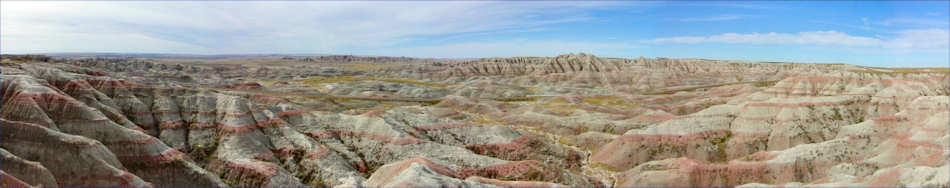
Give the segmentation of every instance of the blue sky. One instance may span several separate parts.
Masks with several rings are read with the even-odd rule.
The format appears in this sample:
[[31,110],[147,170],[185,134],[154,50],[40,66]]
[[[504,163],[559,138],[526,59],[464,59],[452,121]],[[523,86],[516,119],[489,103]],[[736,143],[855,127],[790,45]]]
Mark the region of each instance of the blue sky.
[[310,53],[458,58],[467,57],[554,56],[565,53],[582,52],[608,57],[659,57],[838,63],[890,67],[947,67],[950,62],[948,1],[894,1],[884,2],[852,1],[672,2],[655,1],[635,2],[614,1],[600,2],[484,2],[192,2],[173,1],[123,2],[58,2],[4,1],[0,5],[0,50],[5,53],[96,52],[219,54],[256,53]]

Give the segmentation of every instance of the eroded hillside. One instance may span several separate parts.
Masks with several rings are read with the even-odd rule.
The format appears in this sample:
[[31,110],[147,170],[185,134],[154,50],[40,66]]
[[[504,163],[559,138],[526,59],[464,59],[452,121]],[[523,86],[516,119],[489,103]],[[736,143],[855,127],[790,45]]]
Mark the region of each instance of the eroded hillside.
[[307,186],[428,187],[443,186],[514,187],[677,186],[950,186],[947,160],[950,153],[950,76],[945,69],[888,69],[839,64],[754,63],[695,59],[631,59],[601,58],[586,54],[568,54],[555,57],[526,57],[453,60],[340,56],[201,60],[114,58],[67,58],[40,61],[6,60],[2,63],[2,127],[0,149],[3,184],[47,187],[70,186],[242,187],[251,186]]

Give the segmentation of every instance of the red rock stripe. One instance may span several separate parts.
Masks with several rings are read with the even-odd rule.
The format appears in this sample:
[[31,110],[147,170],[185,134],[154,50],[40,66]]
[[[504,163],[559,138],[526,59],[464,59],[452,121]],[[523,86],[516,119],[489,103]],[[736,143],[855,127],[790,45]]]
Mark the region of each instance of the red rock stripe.
[[235,113],[233,114],[229,113],[225,113],[223,116],[226,118],[236,118],[245,117],[254,113],[257,113],[265,111],[267,109],[261,108],[258,109],[250,110],[246,112],[240,113]]
[[139,115],[178,115],[182,112],[178,111],[168,110],[159,110],[157,111],[147,111],[135,112],[132,114]]
[[242,133],[247,132],[254,129],[254,128],[261,127],[279,126],[287,123],[280,119],[270,119],[266,120],[257,121],[253,123],[244,125],[233,125],[221,123],[216,123],[217,127],[222,131],[225,132],[238,133]]
[[444,124],[432,125],[417,127],[418,128],[423,130],[430,131],[444,129],[459,128],[463,127],[480,126],[482,126],[478,124],[468,123],[454,123],[450,124]]
[[219,131],[232,133],[244,133],[252,130],[256,128],[256,124],[253,123],[245,125],[229,125],[221,123],[217,123],[217,127]]
[[498,150],[508,151],[513,150],[519,150],[525,148],[527,142],[532,141],[533,137],[529,135],[523,135],[516,139],[515,139],[508,143],[490,144],[472,144],[465,147],[470,149],[479,151]]
[[801,121],[804,120],[808,120],[808,118],[795,118],[779,120],[780,119],[774,119],[774,117],[762,117],[750,118],[738,117],[735,119],[739,119],[751,121],[762,121],[775,120],[772,124],[772,125],[776,125],[791,122]]
[[[315,143],[314,144],[318,147],[318,151],[314,152],[309,152],[304,155],[305,157],[313,159],[321,158],[329,154],[330,150],[321,144]],[[296,149],[287,147],[282,147],[277,149],[277,151],[280,155],[285,156],[293,154],[294,152],[301,151],[300,149]]]
[[436,116],[436,117],[443,118],[455,117],[456,116],[461,115],[461,113],[457,111],[453,111],[452,113],[449,113]]
[[277,169],[276,165],[270,163],[264,162],[245,162],[225,161],[226,165],[231,168],[242,169],[250,171],[266,177],[271,177],[277,175]]
[[[151,111],[137,112],[134,114],[139,115],[151,115],[153,114],[157,115],[178,114],[180,113],[185,114],[190,114],[194,113],[208,115],[214,115],[218,114],[218,111],[209,111],[205,112],[185,110],[183,110],[179,112],[175,111]],[[262,108],[262,109],[251,110],[247,112],[240,113],[230,114],[227,113],[223,115],[226,118],[238,118],[247,116],[253,113],[262,112],[266,110]]]
[[873,121],[878,122],[886,123],[889,122],[895,122],[906,121],[909,119],[906,117],[893,114],[892,115],[882,116],[883,117],[872,118]]
[[858,102],[856,101],[850,100],[846,100],[846,101],[824,102],[813,102],[791,103],[751,103],[747,104],[744,108],[751,107],[795,107],[816,106],[820,106],[841,105]]
[[293,115],[297,115],[305,113],[309,112],[308,111],[303,109],[299,109],[297,110],[284,111],[278,112],[274,115],[280,116]]
[[[792,93],[782,92],[766,91],[762,91],[762,93],[767,94],[779,95],[798,96],[816,96],[810,93]],[[874,94],[819,94],[818,96],[871,96]]]
[[846,89],[838,88],[816,87],[784,87],[774,86],[769,88],[771,90],[782,90],[801,91],[813,91],[817,90],[826,91],[831,90],[842,91]]
[[701,118],[720,117],[727,117],[734,116],[731,114],[707,114],[703,115],[693,115],[677,116],[673,118],[676,119],[680,119],[697,118]]
[[163,129],[177,128],[182,127],[183,123],[181,122],[164,122],[159,124],[159,127]]
[[853,83],[906,83],[926,81],[932,81],[947,80],[948,77],[944,76],[933,76],[921,78],[907,78],[885,79],[867,79],[848,77],[838,77],[816,76],[803,76],[799,77],[792,77],[785,80],[782,82],[791,82],[795,83],[804,82],[808,82],[812,84],[822,84],[838,82]]
[[504,181],[498,180],[479,177],[472,177],[473,180],[480,183],[487,184],[504,187],[561,187],[569,187],[563,185],[552,183],[547,182],[531,181]]
[[683,134],[631,134],[623,135],[619,138],[624,141],[631,142],[638,142],[661,143],[687,143],[693,140],[702,140],[705,136],[709,135],[722,134],[731,131],[723,129],[724,130],[710,130],[699,132]]
[[271,152],[263,152],[265,153],[260,153],[256,155],[253,157],[254,159],[263,160],[270,160],[274,158],[274,154]]
[[0,173],[0,183],[2,183],[3,187],[32,187],[32,186],[6,173]]
[[467,177],[472,176],[478,174],[482,172],[490,172],[487,174],[493,174],[500,177],[504,177],[508,176],[524,174],[528,172],[535,171],[550,173],[555,173],[552,171],[546,171],[542,169],[543,165],[541,162],[534,160],[527,160],[523,161],[518,161],[494,165],[485,166],[477,168],[463,168],[459,170],[459,175],[463,177]]
[[126,161],[154,164],[162,163],[172,161],[179,160],[184,154],[177,150],[172,148],[170,148],[157,155],[133,156],[116,156],[121,161]]
[[213,122],[199,122],[195,123],[192,123],[192,125],[196,127],[203,128],[215,127],[217,124]]
[[309,131],[311,132],[306,132],[305,134],[311,137],[318,139],[326,139],[334,137],[328,132],[324,131]]
[[[123,170],[119,176],[111,175],[91,175],[75,176],[75,174],[56,174],[55,177],[69,177],[74,180],[77,179],[82,182],[87,184],[82,186],[89,186],[93,187],[97,186],[101,186],[100,183],[105,182],[113,182],[120,181],[119,186],[132,186],[133,178],[134,180],[135,175]],[[153,185],[149,184],[147,185],[150,187]]]
[[158,139],[154,137],[148,136],[148,137],[144,139],[134,140],[125,140],[106,142],[102,142],[102,144],[107,145],[127,145],[132,144],[139,145],[146,144],[150,144],[158,141]]
[[16,91],[14,95],[17,100],[24,100],[26,101],[31,100],[35,102],[40,106],[48,106],[51,104],[63,104],[71,106],[75,106],[84,105],[81,102],[65,95],[57,93],[38,93],[40,94],[32,93],[24,93],[20,91]]
[[262,127],[276,126],[288,124],[283,119],[273,118],[275,119],[271,119],[265,120],[257,121],[257,124]]
[[320,151],[307,153],[307,155],[306,156],[310,158],[322,158],[322,157],[327,155],[330,153],[330,149],[318,143],[313,143],[320,149],[318,150]]
[[338,134],[351,136],[364,138],[368,138],[380,141],[387,142],[391,144],[403,145],[410,144],[414,144],[423,143],[424,141],[420,139],[413,137],[409,136],[406,138],[395,138],[387,136],[369,133],[356,132],[352,131],[344,130],[332,130],[332,132]]
[[196,114],[209,115],[213,115],[217,114],[217,111],[200,111],[184,110],[179,111],[183,114]]

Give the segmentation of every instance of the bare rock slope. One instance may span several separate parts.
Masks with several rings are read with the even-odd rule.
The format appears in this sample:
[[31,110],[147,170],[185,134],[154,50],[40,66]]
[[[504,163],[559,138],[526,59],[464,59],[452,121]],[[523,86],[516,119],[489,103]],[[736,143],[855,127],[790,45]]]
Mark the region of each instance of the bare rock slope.
[[107,186],[140,187],[277,187],[300,186],[434,187],[582,187],[601,186],[637,187],[678,186],[949,186],[950,177],[947,161],[950,149],[950,77],[945,69],[888,69],[839,64],[811,64],[721,61],[696,59],[631,59],[601,58],[588,54],[568,54],[555,57],[524,57],[457,60],[331,56],[219,61],[121,58],[57,58],[43,62],[2,61],[2,111],[0,115],[0,174],[5,185],[46,187]]

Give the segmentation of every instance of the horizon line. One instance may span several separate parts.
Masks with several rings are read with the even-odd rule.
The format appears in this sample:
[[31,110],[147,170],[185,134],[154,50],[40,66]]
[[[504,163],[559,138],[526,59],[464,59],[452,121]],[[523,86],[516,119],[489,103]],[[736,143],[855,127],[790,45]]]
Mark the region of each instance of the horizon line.
[[922,67],[904,66],[882,67],[861,65],[844,62],[820,62],[798,61],[781,61],[759,60],[725,59],[714,59],[694,57],[650,57],[646,56],[632,57],[616,57],[598,56],[592,53],[580,52],[565,53],[552,56],[509,56],[505,57],[501,56],[481,57],[428,57],[406,56],[370,55],[345,54],[323,53],[217,53],[213,54],[191,53],[129,52],[46,52],[42,53],[0,53],[0,55],[39,55],[62,56],[67,57],[71,55],[90,55],[94,56],[101,55],[126,55],[137,58],[166,58],[170,59],[179,58],[188,58],[186,57],[137,57],[134,55],[157,55],[209,57],[216,56],[346,56],[369,57],[390,57],[420,59],[442,59],[446,60],[469,59],[502,58],[527,57],[556,57],[561,55],[574,54],[587,54],[602,58],[635,59],[640,57],[656,59],[658,58],[675,59],[690,59],[720,61],[728,61],[750,63],[786,63],[809,64],[827,64],[831,65],[838,64],[849,65],[872,68],[949,68],[950,64],[943,67]]

